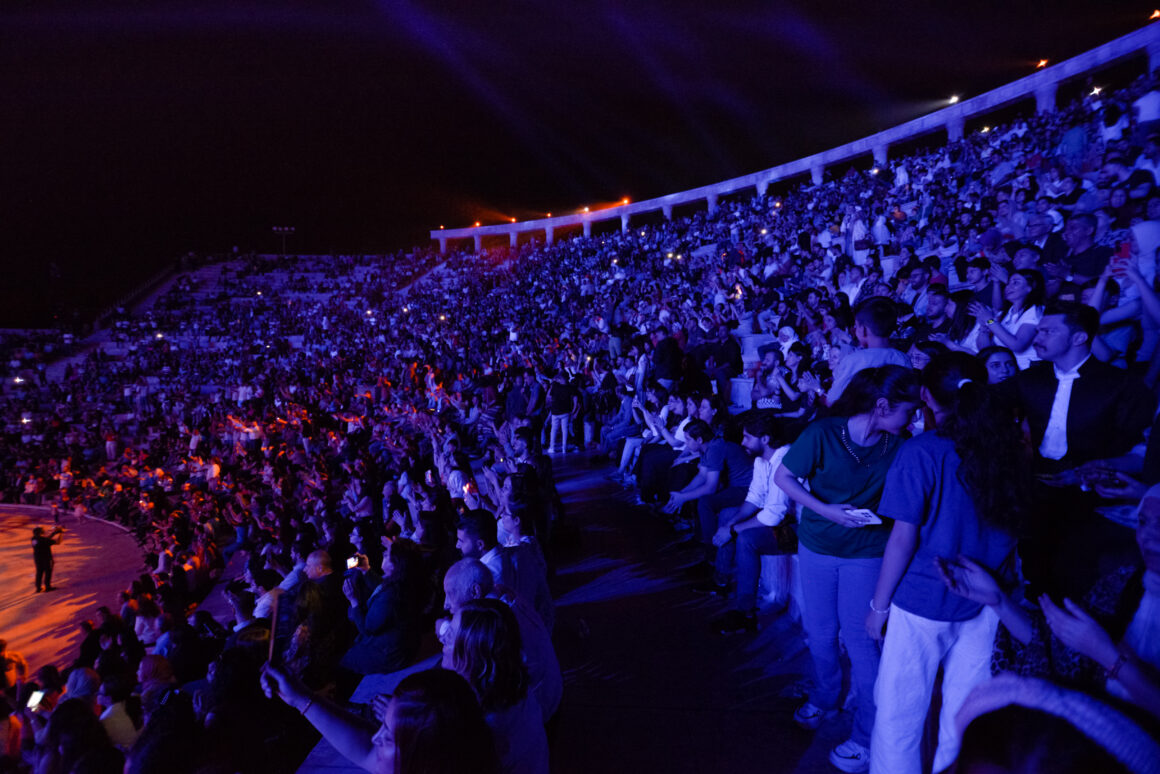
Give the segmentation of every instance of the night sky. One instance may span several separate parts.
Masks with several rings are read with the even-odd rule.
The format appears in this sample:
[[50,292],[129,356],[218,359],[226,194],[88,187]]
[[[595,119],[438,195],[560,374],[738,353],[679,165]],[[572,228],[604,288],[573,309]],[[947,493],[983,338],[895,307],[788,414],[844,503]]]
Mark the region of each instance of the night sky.
[[1153,8],[1137,3],[1057,2],[708,2],[704,0],[636,0],[577,2],[249,1],[7,2],[0,9],[0,156],[2,209],[0,325],[38,324],[52,315],[98,308],[184,251],[278,250],[271,226],[295,225],[290,250],[382,252],[427,243],[427,229],[558,213],[627,196],[642,199],[754,171],[857,138],[927,112],[954,93],[970,96],[1031,72],[1041,56],[1057,61],[1138,28]]

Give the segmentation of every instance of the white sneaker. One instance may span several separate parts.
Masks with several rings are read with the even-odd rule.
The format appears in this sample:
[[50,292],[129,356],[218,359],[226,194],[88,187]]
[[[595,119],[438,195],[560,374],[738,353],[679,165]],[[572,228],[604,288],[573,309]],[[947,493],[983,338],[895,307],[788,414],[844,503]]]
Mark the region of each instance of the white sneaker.
[[870,750],[851,740],[847,740],[834,748],[830,754],[830,761],[835,767],[845,772],[855,773],[868,771],[870,764]]
[[807,730],[815,730],[821,726],[824,721],[836,714],[834,711],[826,711],[812,704],[807,701],[794,712],[793,718],[795,723],[800,727]]

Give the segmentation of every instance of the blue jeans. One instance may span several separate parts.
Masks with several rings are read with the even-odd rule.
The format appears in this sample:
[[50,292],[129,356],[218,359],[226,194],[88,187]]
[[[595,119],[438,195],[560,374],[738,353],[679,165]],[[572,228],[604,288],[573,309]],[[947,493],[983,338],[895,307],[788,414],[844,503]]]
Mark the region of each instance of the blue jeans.
[[[736,540],[736,606],[739,611],[746,613],[757,611],[756,599],[761,570],[761,556],[792,553],[796,546],[780,544],[773,527],[762,526],[740,531]],[[721,553],[719,548],[718,559],[720,560]]]
[[880,652],[879,645],[869,637],[865,629],[865,621],[882,562],[881,558],[841,558],[816,553],[799,544],[799,562],[803,599],[802,620],[815,670],[814,684],[808,701],[826,712],[838,709],[842,682],[842,669],[838,639],[840,633],[851,663],[850,689],[857,695],[851,740],[869,749],[875,714],[874,688],[877,677]]

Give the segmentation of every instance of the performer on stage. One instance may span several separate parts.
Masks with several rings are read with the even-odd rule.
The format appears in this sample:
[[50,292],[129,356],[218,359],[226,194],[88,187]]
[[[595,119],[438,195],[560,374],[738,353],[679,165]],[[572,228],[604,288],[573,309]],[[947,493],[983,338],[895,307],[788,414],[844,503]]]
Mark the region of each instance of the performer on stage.
[[64,528],[58,525],[49,535],[45,536],[44,527],[34,527],[32,540],[36,573],[36,592],[42,591],[42,581],[44,592],[55,590],[51,583],[54,560],[52,554],[52,546],[60,543]]

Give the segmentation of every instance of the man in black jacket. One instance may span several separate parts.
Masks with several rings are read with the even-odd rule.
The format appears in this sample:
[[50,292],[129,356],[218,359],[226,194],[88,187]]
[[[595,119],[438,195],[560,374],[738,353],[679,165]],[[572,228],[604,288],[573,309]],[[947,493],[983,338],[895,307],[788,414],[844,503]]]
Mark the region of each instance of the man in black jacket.
[[32,541],[36,574],[35,579],[36,592],[47,591],[55,590],[51,583],[54,563],[52,552],[52,546],[59,544],[65,528],[58,526],[46,537],[44,527],[34,527]]

